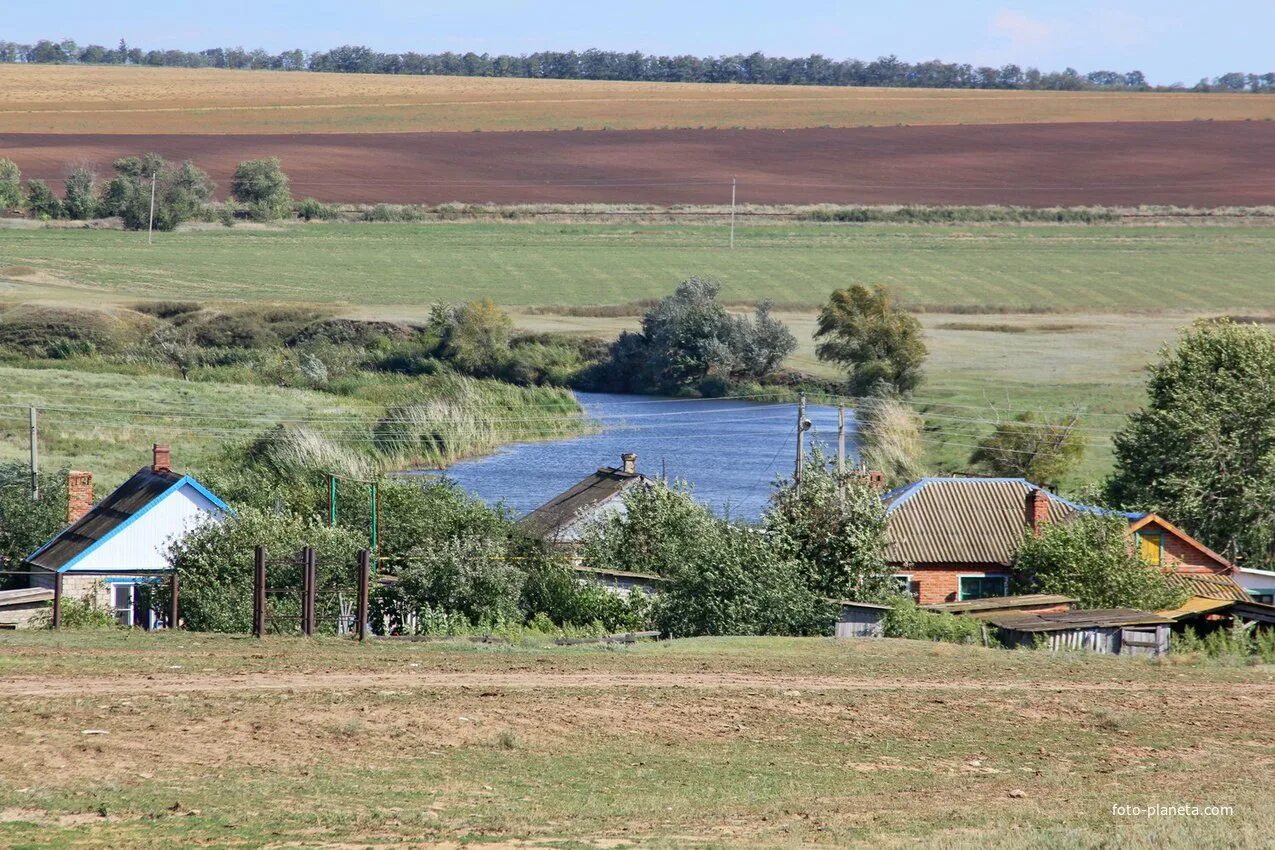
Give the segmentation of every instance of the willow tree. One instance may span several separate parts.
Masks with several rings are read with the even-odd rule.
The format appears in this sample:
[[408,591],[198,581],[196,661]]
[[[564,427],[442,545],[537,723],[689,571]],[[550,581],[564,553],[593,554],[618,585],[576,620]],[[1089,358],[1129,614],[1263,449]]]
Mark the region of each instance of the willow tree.
[[921,336],[921,325],[917,319],[896,305],[890,291],[882,287],[869,288],[861,285],[834,291],[820,313],[815,337],[819,342],[816,352],[819,359],[839,364],[847,370],[849,393],[859,396],[892,394],[905,395],[919,387],[923,377],[922,366],[928,352]]

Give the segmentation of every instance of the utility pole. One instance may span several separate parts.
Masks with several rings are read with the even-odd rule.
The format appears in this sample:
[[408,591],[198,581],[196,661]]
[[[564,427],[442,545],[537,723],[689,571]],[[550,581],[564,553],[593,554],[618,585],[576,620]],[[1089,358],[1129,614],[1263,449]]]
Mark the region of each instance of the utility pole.
[[736,189],[737,181],[733,176],[731,186],[731,203],[730,226],[730,249],[733,250],[735,246],[735,231],[736,209]]
[[844,479],[845,473],[846,427],[845,426],[845,408],[843,404],[838,406],[838,436],[837,459],[837,474],[839,480]]
[[30,480],[31,496],[33,501],[40,501],[40,496],[38,474],[38,427],[37,422],[38,414],[36,406],[29,406],[29,435],[30,457]]
[[806,397],[804,391],[799,398],[797,421],[796,450],[794,481],[799,492],[803,479],[804,455],[804,433],[810,426],[810,422],[806,418]]
[[157,172],[153,172],[152,177],[152,189],[150,199],[150,208],[148,226],[148,245],[153,245],[153,229],[155,201],[157,177]]

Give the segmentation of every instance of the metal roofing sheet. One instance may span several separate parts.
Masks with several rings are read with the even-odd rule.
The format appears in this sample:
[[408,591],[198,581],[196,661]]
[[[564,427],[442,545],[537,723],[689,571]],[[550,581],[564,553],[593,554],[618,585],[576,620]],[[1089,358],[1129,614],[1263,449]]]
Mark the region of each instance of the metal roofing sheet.
[[1057,612],[1018,612],[995,615],[984,618],[993,625],[1011,630],[1031,632],[1062,631],[1079,628],[1095,628],[1128,626],[1172,624],[1172,620],[1155,613],[1133,609],[1120,608],[1116,609],[1094,609]]
[[1014,596],[992,597],[980,599],[946,603],[939,603],[922,606],[928,610],[952,613],[967,613],[1000,610],[1011,610],[1046,605],[1070,604],[1075,602],[1074,598],[1053,594],[1027,594]]

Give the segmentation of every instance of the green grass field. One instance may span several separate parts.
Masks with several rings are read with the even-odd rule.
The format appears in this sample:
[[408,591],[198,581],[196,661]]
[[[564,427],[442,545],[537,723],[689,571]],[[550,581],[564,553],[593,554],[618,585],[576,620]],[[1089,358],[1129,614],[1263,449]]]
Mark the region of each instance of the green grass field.
[[816,305],[834,288],[856,282],[890,285],[911,305],[1123,312],[1135,311],[1275,308],[1275,227],[966,227],[759,226],[739,229],[735,251],[727,250],[728,231],[716,226],[468,223],[419,225],[326,224],[262,230],[243,228],[158,235],[149,249],[142,233],[64,229],[0,230],[0,298],[121,301],[149,298],[325,303],[389,315],[435,302],[489,297],[504,305],[599,305],[659,297],[690,274],[709,275],[721,281],[726,300]]
[[[1268,847],[1274,757],[1270,667],[1225,667],[1184,656],[1165,663],[885,640],[841,642],[819,639],[696,639],[624,648],[381,643],[208,635],[45,632],[0,634],[0,844],[10,847],[334,847],[431,846],[623,848],[634,847],[1217,847]],[[1113,815],[1112,805],[1230,806],[1225,814],[1152,818]]]

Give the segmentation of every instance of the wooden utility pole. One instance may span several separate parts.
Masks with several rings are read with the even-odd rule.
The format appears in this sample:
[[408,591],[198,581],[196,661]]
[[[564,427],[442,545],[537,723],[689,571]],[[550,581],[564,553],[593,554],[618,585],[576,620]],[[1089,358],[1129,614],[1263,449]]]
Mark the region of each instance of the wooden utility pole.
[[177,629],[179,625],[179,605],[180,581],[178,573],[175,568],[171,577],[169,607],[167,628],[172,629]]
[[839,482],[844,480],[845,474],[846,433],[845,422],[845,409],[844,405],[839,405],[838,410],[838,435],[837,458],[837,474]]
[[40,492],[38,474],[38,409],[31,405],[29,409],[29,436],[30,458],[30,486],[32,501],[40,501]]
[[797,418],[796,451],[794,479],[796,486],[800,491],[803,477],[804,457],[804,436],[806,428],[806,397],[804,391],[799,398]]
[[148,226],[148,245],[153,244],[153,232],[154,214],[156,190],[157,176],[157,172],[153,172],[152,177],[152,187],[150,199],[150,208]]
[[356,614],[356,634],[359,641],[366,640],[369,611],[369,594],[371,557],[369,550],[363,550],[359,553],[358,562],[358,580]]
[[730,248],[733,250],[735,246],[735,232],[736,210],[736,191],[737,181],[733,176],[731,186],[731,202],[730,225]]
[[255,550],[254,561],[254,591],[253,614],[253,633],[255,637],[262,638],[266,630],[266,548],[258,545]]

